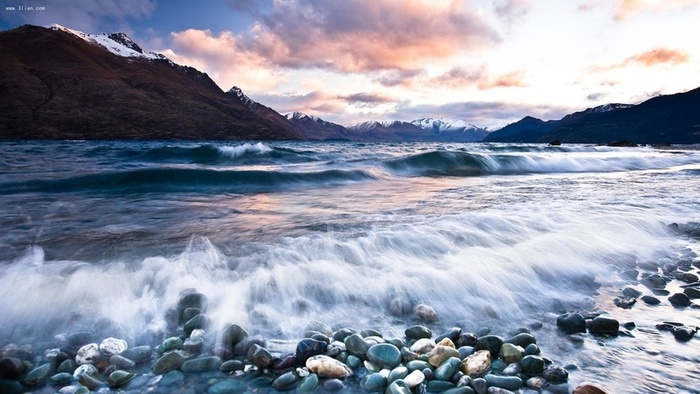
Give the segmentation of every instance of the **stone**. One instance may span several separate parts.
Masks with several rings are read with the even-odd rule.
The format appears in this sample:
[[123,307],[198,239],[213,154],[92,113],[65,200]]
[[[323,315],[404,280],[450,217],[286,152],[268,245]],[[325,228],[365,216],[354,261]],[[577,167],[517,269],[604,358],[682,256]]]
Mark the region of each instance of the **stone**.
[[429,364],[434,367],[438,367],[444,363],[447,360],[452,357],[460,358],[460,354],[459,351],[453,348],[445,346],[436,346],[429,354],[428,360]]
[[248,387],[245,381],[233,379],[226,379],[210,386],[207,390],[207,394],[241,394],[247,391]]
[[226,372],[243,371],[245,367],[245,363],[243,361],[239,360],[230,360],[222,363],[219,368],[221,371]]
[[73,379],[73,377],[71,373],[63,372],[55,374],[48,379],[49,383],[50,384],[54,386],[62,386],[67,385],[71,383]]
[[186,359],[186,356],[181,351],[175,350],[166,353],[161,356],[153,365],[152,369],[155,374],[163,374],[172,370],[179,369]]
[[476,345],[478,338],[476,334],[474,333],[466,332],[468,333],[464,333],[460,334],[460,337],[458,343],[460,347],[465,346],[470,346],[474,347]]
[[522,372],[522,368],[520,367],[519,363],[515,362],[514,363],[508,364],[508,365],[502,372],[503,375],[513,376],[517,375]]
[[586,325],[584,317],[578,313],[566,313],[559,316],[556,323],[558,328],[562,331],[567,334],[582,333],[586,333]]
[[451,357],[434,370],[434,376],[436,380],[445,381],[449,381],[456,372],[460,371],[461,361],[458,357]]
[[306,366],[309,371],[316,374],[321,378],[338,378],[343,379],[352,375],[352,371],[348,366],[341,362],[325,355],[318,355],[309,358],[306,362]]
[[405,382],[405,381],[399,379],[391,383],[385,392],[385,394],[412,394],[410,389],[406,383]]
[[116,370],[109,375],[107,381],[110,387],[117,387],[121,386],[125,384],[135,377],[135,375],[126,371],[120,370]]
[[178,349],[182,349],[183,341],[180,337],[171,337],[164,340],[163,341],[158,348],[159,353],[164,353],[173,350]]
[[[284,371],[297,366],[303,366],[304,364],[297,362],[296,357],[293,355],[287,354],[289,355],[283,355],[278,358],[276,358],[271,367],[274,371]],[[305,363],[305,359],[304,362]]]
[[99,351],[108,356],[118,355],[124,352],[128,347],[126,340],[110,337],[108,337],[101,342],[99,346]]
[[414,309],[414,313],[417,318],[425,322],[432,323],[438,321],[439,317],[436,311],[432,307],[425,304],[418,304]]
[[455,344],[459,343],[461,332],[462,334],[462,329],[458,327],[452,327],[439,336],[435,339],[435,342],[439,342],[446,338],[448,338],[453,342],[451,343]]
[[487,350],[491,353],[492,359],[497,357],[503,343],[503,338],[499,336],[493,335],[486,335],[478,338],[475,348],[478,350]]
[[127,358],[117,354],[112,356],[109,359],[109,363],[114,366],[121,369],[128,369],[133,368],[137,365],[136,364],[135,362]]
[[93,375],[98,373],[98,370],[94,365],[90,364],[83,364],[75,369],[73,373],[73,378],[78,379],[84,374],[89,374]]
[[332,336],[334,341],[344,342],[345,339],[349,336],[356,333],[352,328],[346,328],[348,327],[337,330]]
[[261,346],[257,344],[253,344],[248,351],[247,356],[248,359],[251,363],[259,368],[267,368],[271,366],[274,360],[273,356],[272,356],[268,350]]
[[683,292],[691,299],[695,299],[700,298],[700,289],[699,289],[695,287],[686,287]]
[[366,354],[370,346],[359,334],[352,334],[344,339],[345,345],[347,350],[349,354],[354,355],[362,359],[366,358]]
[[619,322],[615,319],[608,316],[602,315],[594,318],[590,323],[589,327],[589,331],[594,334],[608,334],[617,335],[619,328]]
[[26,392],[26,388],[19,381],[12,379],[0,379],[0,393],[7,394],[21,394]]
[[455,345],[450,338],[444,338],[435,344],[438,346],[444,346],[453,348],[457,349]]
[[417,340],[423,338],[432,338],[432,333],[430,329],[424,326],[420,325],[416,325],[409,327],[405,330],[405,336],[409,339]]
[[411,351],[420,354],[425,354],[430,352],[437,344],[431,339],[427,338],[421,338],[416,341],[410,348]]
[[185,322],[184,315],[185,310],[189,308],[196,308],[202,311],[206,311],[208,304],[208,298],[204,294],[195,292],[183,295],[178,302],[177,309],[180,322]]
[[406,362],[406,366],[411,372],[415,370],[421,370],[421,371],[427,368],[429,369],[433,367],[426,361],[420,360],[413,360],[407,363]]
[[689,284],[692,283],[697,282],[699,279],[698,275],[688,272],[684,272],[676,271],[674,275],[674,277],[678,280]]
[[388,379],[380,374],[378,373],[373,373],[367,375],[360,380],[360,385],[365,391],[370,392],[383,391],[387,388],[388,384]]
[[543,358],[539,356],[529,355],[522,358],[520,363],[523,373],[529,376],[541,375],[544,369],[545,362],[544,362]]
[[407,375],[408,377],[409,372],[408,368],[403,366],[399,366],[391,370],[387,377],[388,383],[390,383],[398,379],[404,379]]
[[651,289],[664,289],[666,286],[666,280],[661,276],[657,274],[652,274],[643,278],[640,282]]
[[345,363],[352,369],[354,369],[358,367],[362,364],[362,360],[359,358],[353,355],[349,355],[346,360]]
[[523,386],[523,380],[516,376],[499,376],[491,374],[487,374],[484,378],[490,386],[493,386],[513,391],[521,389]]
[[507,363],[514,363],[519,361],[524,355],[524,349],[520,346],[515,345],[511,343],[504,343],[501,348],[499,355],[500,358]]
[[205,356],[185,361],[181,366],[180,369],[182,372],[191,373],[199,373],[201,372],[218,370],[222,363],[222,361],[219,357],[215,356]]
[[146,345],[134,347],[128,349],[120,355],[133,361],[137,364],[142,363],[150,359],[152,354],[152,350],[150,346]]
[[343,390],[344,386],[343,382],[338,379],[334,378],[330,379],[326,379],[322,384],[322,388],[327,392],[331,392]]
[[515,394],[514,392],[509,390],[497,387],[493,386],[495,387],[489,387],[486,392],[488,394]]
[[505,369],[508,365],[503,360],[496,358],[492,359],[491,368],[492,373],[500,375]]
[[540,348],[535,344],[529,344],[525,349],[524,355],[539,355],[541,352]]
[[625,297],[634,298],[636,299],[642,295],[642,292],[634,288],[630,287],[625,287],[622,292],[622,293]]
[[691,340],[697,332],[697,328],[693,328],[686,326],[681,327],[677,327],[673,328],[671,332],[678,341],[685,342]]
[[54,365],[50,363],[48,363],[39,366],[33,369],[24,376],[22,380],[22,383],[28,386],[41,386],[54,374],[55,370]]
[[646,295],[641,298],[643,302],[644,302],[649,305],[657,305],[661,302],[660,301],[658,298],[648,295]]
[[196,354],[200,353],[204,345],[204,338],[200,337],[196,337],[194,338],[190,337],[183,342],[182,346],[182,350],[183,350],[189,353]]
[[469,387],[463,386],[459,387],[456,387],[443,392],[445,394],[473,394],[475,393],[473,389]]
[[408,386],[409,388],[413,388],[418,386],[424,382],[425,380],[425,375],[419,370],[414,370],[406,376],[403,380]]
[[79,383],[91,390],[96,391],[100,388],[106,386],[106,382],[99,379],[94,375],[88,374],[83,374],[78,378]]
[[543,378],[552,383],[563,383],[567,381],[569,375],[568,371],[564,368],[560,366],[556,365],[549,365],[544,368],[542,375]]
[[485,394],[487,393],[488,385],[487,381],[483,378],[477,378],[472,380],[471,384],[473,389],[474,389],[477,394]]
[[531,389],[536,390],[542,390],[548,384],[546,380],[542,377],[536,376],[537,377],[532,377],[528,379],[525,383],[525,386]]
[[0,379],[17,379],[24,373],[26,369],[25,365],[21,359],[16,357],[6,357],[1,359],[0,360]]
[[367,352],[367,358],[382,368],[392,369],[398,366],[401,361],[401,351],[393,345],[386,343],[380,343],[370,347]]
[[606,390],[594,383],[585,382],[580,384],[573,390],[572,394],[609,394]]
[[249,336],[248,332],[240,326],[236,324],[230,324],[222,331],[221,336],[221,342],[224,346],[228,346],[233,347],[243,340]]
[[689,298],[686,294],[682,293],[676,293],[672,295],[668,298],[668,299],[671,304],[676,307],[686,307],[691,305],[691,302]]
[[265,348],[265,342],[262,338],[258,337],[246,337],[240,341],[233,347],[232,352],[234,356],[246,356],[253,345],[257,345]]
[[183,327],[186,336],[190,336],[192,332],[196,329],[203,329],[207,328],[210,323],[210,319],[204,314],[200,313],[186,321]]
[[300,379],[294,371],[284,373],[272,381],[272,387],[279,390],[288,390],[294,387]]
[[491,366],[491,353],[487,350],[479,350],[462,361],[461,366],[461,371],[466,375],[472,378],[480,377],[486,374],[490,370]]
[[310,374],[302,379],[299,383],[296,388],[296,393],[312,393],[316,391],[319,385],[319,380],[317,374]]
[[438,380],[431,380],[426,385],[427,391],[431,393],[441,393],[456,387],[455,384],[451,382]]
[[300,365],[304,365],[308,358],[317,355],[324,354],[328,348],[328,344],[326,342],[309,338],[307,339],[303,339],[297,343],[295,354],[295,359]]
[[636,299],[631,297],[623,297],[625,298],[616,297],[613,301],[616,306],[623,309],[629,309],[633,307],[636,303]]
[[536,338],[532,335],[528,333],[521,333],[507,339],[503,342],[511,344],[518,346],[525,349],[528,345],[537,343]]
[[474,347],[468,346],[463,346],[457,349],[460,354],[460,358],[463,359],[470,355],[474,353],[475,350]]
[[99,346],[95,343],[91,343],[86,345],[85,345],[79,349],[76,355],[75,360],[78,365],[88,364],[92,364],[99,359],[101,354],[99,348]]

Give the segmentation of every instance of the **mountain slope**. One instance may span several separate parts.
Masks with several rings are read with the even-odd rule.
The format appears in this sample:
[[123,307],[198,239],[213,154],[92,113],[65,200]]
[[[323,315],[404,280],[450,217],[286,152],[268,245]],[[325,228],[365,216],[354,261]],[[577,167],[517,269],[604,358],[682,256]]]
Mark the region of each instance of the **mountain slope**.
[[297,129],[279,114],[259,115],[238,100],[226,94],[206,75],[193,68],[177,65],[163,57],[153,54],[144,54],[136,44],[123,34],[80,37],[79,32],[58,28],[52,29],[27,25],[0,33],[0,114],[0,138],[7,139],[45,138],[50,139],[295,139],[299,137]]
[[445,141],[474,142],[483,140],[489,133],[486,129],[481,128],[460,120],[436,118],[423,118],[410,122],[426,131],[432,132],[431,137]]
[[312,140],[338,140],[340,139],[347,140],[352,138],[347,129],[341,125],[318,118],[320,117],[313,116],[300,112],[293,112],[284,114],[285,118],[297,127],[298,127],[304,138]]

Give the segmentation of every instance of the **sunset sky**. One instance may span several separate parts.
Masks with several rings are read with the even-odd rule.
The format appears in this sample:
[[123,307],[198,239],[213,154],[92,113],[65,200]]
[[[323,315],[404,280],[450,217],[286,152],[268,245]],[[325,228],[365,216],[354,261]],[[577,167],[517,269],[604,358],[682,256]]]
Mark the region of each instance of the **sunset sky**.
[[[685,91],[700,86],[700,0],[266,0],[156,1],[134,0],[112,1],[54,0],[42,2],[1,1],[0,28],[5,29],[24,24],[48,25],[56,23],[88,33],[124,31],[147,50],[161,52],[177,63],[189,65],[207,73],[224,91],[239,85],[248,96],[281,112],[300,111],[346,125],[369,120],[411,120],[427,116],[461,119],[493,130],[528,115],[555,120],[568,113],[611,102],[636,103],[657,95]],[[6,10],[24,4],[45,10]]]

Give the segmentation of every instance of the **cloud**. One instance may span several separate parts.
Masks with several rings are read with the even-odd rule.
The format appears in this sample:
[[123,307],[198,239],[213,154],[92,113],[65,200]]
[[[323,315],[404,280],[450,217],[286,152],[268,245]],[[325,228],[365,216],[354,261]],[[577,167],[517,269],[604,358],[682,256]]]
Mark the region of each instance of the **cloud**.
[[634,14],[645,12],[661,13],[681,10],[700,5],[700,0],[619,0],[615,16],[615,20],[622,21]]
[[299,111],[312,115],[320,116],[325,118],[330,113],[342,113],[350,107],[361,108],[368,110],[380,107],[385,107],[387,103],[393,106],[397,99],[380,93],[356,93],[345,95],[340,95],[319,91],[313,91],[302,94],[295,93],[279,94],[277,93],[251,94],[251,98],[273,108],[281,113]]
[[396,101],[396,99],[382,94],[376,93],[356,93],[354,94],[337,96],[337,98],[345,101],[349,103],[361,103],[374,104],[387,103]]
[[2,18],[12,22],[25,23],[44,26],[56,23],[89,33],[98,33],[108,29],[107,31],[128,30],[128,21],[132,19],[138,19],[150,16],[156,8],[156,0],[124,0],[116,2],[111,0],[94,0],[90,1],[78,0],[53,0],[48,2],[37,2],[33,4],[21,4],[27,2],[21,1],[17,4],[13,3],[8,5],[43,6],[45,10],[35,11],[7,11],[0,13]]
[[621,62],[615,64],[603,66],[594,66],[590,67],[590,70],[596,72],[605,72],[624,68],[633,65],[640,65],[646,67],[652,67],[660,65],[677,65],[689,62],[691,57],[686,52],[667,48],[656,48],[648,51],[631,56]]
[[493,5],[495,14],[500,18],[508,22],[512,22],[528,13],[531,1],[529,0],[496,0]]
[[442,74],[435,76],[429,76],[424,72],[389,72],[375,79],[375,81],[385,86],[402,86],[406,88],[440,88],[459,89],[473,87],[483,90],[498,88],[523,87],[528,86],[525,80],[525,72],[521,70],[493,76],[487,69],[486,65],[474,66],[476,67],[457,66]]

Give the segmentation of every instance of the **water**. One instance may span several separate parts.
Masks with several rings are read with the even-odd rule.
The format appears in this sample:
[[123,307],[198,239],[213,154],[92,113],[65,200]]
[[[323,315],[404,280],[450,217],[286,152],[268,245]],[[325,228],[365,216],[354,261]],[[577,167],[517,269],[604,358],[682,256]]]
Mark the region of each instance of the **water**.
[[[47,344],[55,334],[91,329],[106,318],[119,323],[126,336],[163,326],[164,311],[175,304],[183,291],[194,288],[210,297],[209,314],[218,328],[233,321],[266,338],[299,339],[308,323],[317,320],[337,327],[374,328],[399,337],[406,326],[417,322],[409,316],[394,316],[389,306],[393,300],[431,305],[442,318],[433,331],[457,325],[473,332],[484,326],[504,336],[535,318],[545,325],[535,333],[545,353],[559,363],[574,362],[581,366],[569,376],[573,385],[586,380],[600,382],[612,392],[700,392],[700,340],[677,343],[669,332],[658,332],[654,326],[664,320],[700,325],[699,310],[638,304],[629,311],[614,307],[613,300],[629,284],[649,295],[649,289],[618,275],[640,262],[663,263],[696,258],[697,240],[668,230],[667,224],[699,222],[700,152],[574,145],[558,147],[518,144],[227,143],[75,142],[3,142],[0,146],[0,347],[10,342]],[[585,335],[578,340],[567,339],[553,327],[558,312],[606,310],[620,321],[635,321],[634,337],[602,338]]]

